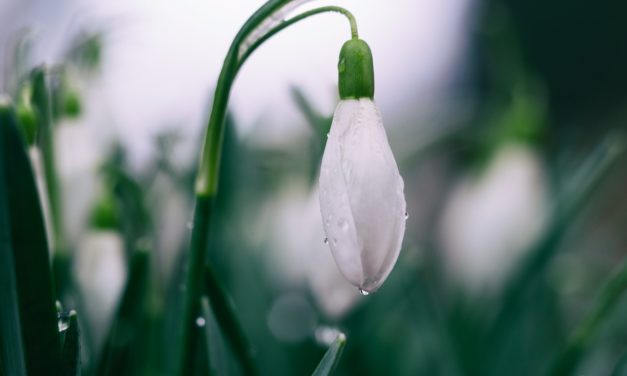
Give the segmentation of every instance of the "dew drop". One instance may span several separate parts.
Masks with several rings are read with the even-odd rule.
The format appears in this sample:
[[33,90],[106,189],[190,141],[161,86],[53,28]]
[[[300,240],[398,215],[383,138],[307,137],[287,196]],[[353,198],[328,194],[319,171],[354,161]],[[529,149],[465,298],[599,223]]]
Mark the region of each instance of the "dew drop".
[[360,288],[359,291],[359,293],[363,296],[368,296],[370,293],[367,291]]
[[204,327],[206,322],[204,321],[206,320],[202,317],[198,317],[195,322],[198,327]]
[[345,219],[341,219],[338,221],[338,225],[341,230],[345,232],[347,231],[349,226],[348,227],[348,223]]
[[62,332],[68,329],[69,328],[69,324],[68,323],[63,321],[59,321],[58,324],[58,331],[61,332]]
[[328,133],[327,133],[326,136],[328,139],[330,134]]
[[325,243],[323,244],[328,244],[328,239],[326,236],[323,241]]
[[404,217],[406,220],[410,217],[409,216],[408,212],[406,212],[404,213]]
[[66,313],[60,313],[62,314],[58,314],[57,325],[58,323],[58,331],[61,332],[66,331],[69,327],[69,315]]

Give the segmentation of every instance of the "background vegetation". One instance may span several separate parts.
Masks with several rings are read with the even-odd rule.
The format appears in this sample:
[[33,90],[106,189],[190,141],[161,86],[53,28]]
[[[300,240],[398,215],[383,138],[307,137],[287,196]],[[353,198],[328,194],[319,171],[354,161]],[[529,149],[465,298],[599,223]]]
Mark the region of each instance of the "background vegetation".
[[[319,229],[315,187],[318,168],[332,114],[318,112],[304,87],[291,88],[292,103],[311,127],[310,136],[280,148],[254,142],[236,133],[235,117],[228,117],[219,193],[211,226],[201,306],[194,328],[195,345],[187,355],[177,352],[185,257],[189,245],[195,164],[180,162],[180,127],[161,133],[154,140],[154,159],[140,167],[130,165],[125,147],[116,143],[96,169],[86,174],[62,174],[63,150],[81,146],[59,142],[59,133],[75,132],[86,105],[80,91],[98,75],[107,46],[106,32],[90,29],[70,37],[62,63],[47,67],[31,58],[28,38],[17,36],[7,48],[4,90],[12,101],[1,104],[0,120],[0,375],[59,374],[137,375],[172,374],[182,355],[189,374],[240,374],[287,375],[326,372],[337,363],[337,374],[452,375],[627,374],[627,268],[625,264],[627,212],[626,187],[627,6],[619,2],[490,0],[478,3],[466,71],[450,91],[468,98],[472,108],[445,125],[434,139],[416,139],[414,149],[397,153],[410,215],[403,250],[393,273],[378,292],[364,298],[338,278]],[[75,204],[87,208],[81,212],[67,209]]]

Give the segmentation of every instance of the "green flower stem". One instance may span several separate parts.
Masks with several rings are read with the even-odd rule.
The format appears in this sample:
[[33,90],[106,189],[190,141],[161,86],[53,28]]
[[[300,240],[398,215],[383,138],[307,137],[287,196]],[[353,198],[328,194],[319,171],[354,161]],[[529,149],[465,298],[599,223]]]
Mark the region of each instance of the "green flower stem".
[[191,371],[191,367],[193,356],[194,343],[197,339],[194,337],[196,316],[200,308],[200,295],[205,254],[207,249],[211,209],[213,201],[212,197],[197,196],[196,203],[191,241],[189,258],[187,262],[187,267],[182,306],[182,315],[179,332],[179,337],[175,344],[175,351],[178,351],[175,360],[176,362],[173,374],[188,375]]
[[310,10],[286,20],[265,34],[249,47],[242,56],[238,65],[238,70],[251,54],[262,44],[276,34],[286,28],[302,20],[314,15],[329,12],[336,12],[346,16],[350,24],[351,32],[351,39],[358,39],[358,30],[355,18],[348,10],[337,6],[327,6]]
[[568,342],[566,347],[557,359],[552,370],[549,374],[554,375],[564,375],[571,374],[583,354],[590,344],[592,339],[606,319],[617,305],[627,289],[627,261],[625,261],[607,281],[597,300],[596,306],[582,321]]
[[351,24],[351,35],[357,37],[357,27],[354,17],[347,11],[337,7],[323,7],[324,11],[311,10],[282,23],[269,31],[245,51],[243,56],[239,57],[239,49],[244,41],[262,22],[292,1],[288,0],[270,0],[255,12],[246,22],[235,37],[228,51],[219,76],[203,146],[195,186],[196,202],[194,216],[194,223],[185,279],[181,326],[175,367],[176,373],[185,374],[188,361],[193,353],[193,326],[199,309],[202,274],[208,242],[208,235],[212,204],[217,194],[219,170],[228,101],[233,82],[242,64],[258,46],[270,37],[286,27],[312,15],[327,11],[339,12],[347,16]]
[[[273,36],[288,27],[313,15],[329,12],[336,12],[346,16],[350,24],[352,39],[358,38],[358,31],[355,18],[348,10],[335,6],[328,6],[310,10],[282,22],[277,26],[267,32],[247,48],[242,56],[238,57],[240,44],[247,35],[240,32],[236,37],[227,54],[218,82],[215,93],[213,105],[205,138],[196,183],[196,195],[201,196],[214,196],[217,192],[219,168],[222,142],[224,133],[224,121],[231,88],[235,77],[244,63],[257,48]],[[242,29],[247,26],[248,21]]]

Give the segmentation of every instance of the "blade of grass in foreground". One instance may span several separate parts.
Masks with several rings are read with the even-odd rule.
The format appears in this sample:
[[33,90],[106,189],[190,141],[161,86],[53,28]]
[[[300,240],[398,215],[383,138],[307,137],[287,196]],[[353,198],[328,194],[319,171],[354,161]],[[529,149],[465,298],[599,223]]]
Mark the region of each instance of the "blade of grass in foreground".
[[129,276],[107,339],[104,345],[97,372],[98,375],[113,375],[117,376],[137,374],[135,368],[139,359],[134,355],[141,350],[137,344],[146,314],[149,276],[149,251],[137,249],[132,256]]
[[61,374],[65,376],[74,376],[79,374],[80,364],[80,349],[79,326],[76,311],[71,310],[67,317],[63,317],[64,322],[59,323],[61,329],[62,329],[63,340],[61,354]]
[[327,351],[315,370],[312,375],[315,376],[324,376],[333,374],[335,369],[339,363],[346,341],[346,336],[342,333],[340,333]]
[[205,269],[205,285],[207,294],[216,319],[226,339],[234,353],[240,362],[245,374],[248,375],[254,375],[258,373],[254,361],[254,352],[238,320],[232,303],[211,267],[207,266]]
[[57,315],[49,259],[47,239],[38,192],[30,163],[13,113],[3,110],[0,122],[0,132],[3,132],[3,148],[4,178],[3,184],[8,205],[9,237],[13,255],[24,356],[27,373],[34,375],[58,374],[60,349],[57,321]]
[[571,374],[588,348],[592,339],[606,319],[612,312],[627,289],[627,259],[623,264],[619,266],[613,275],[609,278],[604,287],[598,296],[596,304],[592,310],[582,321],[568,342],[566,348],[559,356],[549,374],[552,375],[566,375]]
[[[21,376],[26,374],[22,340],[20,330],[21,325],[18,310],[17,285],[13,257],[13,251],[10,238],[10,230],[7,187],[8,183],[5,168],[6,163],[4,159],[5,153],[0,152],[0,300],[3,304],[0,304],[0,375],[14,375]],[[0,102],[0,151],[5,150],[5,134],[4,129],[9,121],[10,111],[7,104]]]
[[566,234],[572,222],[579,214],[594,195],[597,188],[607,175],[620,155],[622,155],[625,149],[624,140],[620,137],[613,137],[609,136],[592,154],[583,164],[569,185],[571,189],[563,194],[558,205],[550,227],[530,252],[518,271],[512,277],[503,293],[501,306],[490,332],[490,338],[493,339],[501,333],[507,333],[507,326],[511,315],[516,312],[523,299],[525,290],[535,276],[541,275],[541,272],[558,250],[560,242]]
[[611,376],[623,376],[627,375],[627,353],[626,353],[622,355],[622,356],[618,361],[613,370]]

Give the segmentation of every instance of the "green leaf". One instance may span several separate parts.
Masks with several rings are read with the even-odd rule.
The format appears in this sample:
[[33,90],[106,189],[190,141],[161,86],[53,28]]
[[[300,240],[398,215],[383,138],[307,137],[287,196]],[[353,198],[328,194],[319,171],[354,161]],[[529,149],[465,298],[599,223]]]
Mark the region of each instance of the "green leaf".
[[339,363],[346,341],[346,336],[342,333],[340,333],[327,351],[322,359],[314,371],[312,375],[317,376],[331,375]]
[[622,356],[618,361],[612,372],[611,376],[626,376],[627,374],[627,353],[626,353],[622,355]]
[[136,346],[140,338],[141,329],[146,318],[149,277],[149,251],[137,249],[132,256],[129,277],[121,299],[100,359],[97,372],[98,375],[134,375],[139,358],[135,355],[141,352],[141,346]]
[[[0,307],[0,375],[26,375],[26,370],[24,360],[23,345],[20,330],[20,319],[18,309],[17,285],[13,257],[13,252],[10,235],[10,220],[8,208],[9,203],[7,190],[8,180],[5,167],[5,152],[0,152],[0,300],[2,303]],[[4,129],[7,125],[10,115],[8,107],[0,105],[0,150],[5,150],[6,139]]]
[[619,303],[620,299],[627,290],[627,260],[623,264],[616,268],[615,272],[609,277],[602,290],[598,295],[596,305],[582,321],[568,342],[565,348],[557,359],[550,374],[553,375],[561,375],[572,374],[577,365],[589,347],[592,340],[603,324]]
[[567,233],[574,218],[578,216],[594,196],[598,187],[609,173],[625,149],[624,140],[616,135],[610,135],[603,143],[596,148],[576,172],[567,185],[570,189],[562,193],[558,202],[552,222],[544,234],[527,254],[516,272],[512,275],[503,292],[501,305],[490,329],[489,337],[491,343],[496,337],[508,335],[512,316],[518,313],[526,295],[527,288],[533,284],[529,283],[539,276],[554,255],[558,252],[560,243]]
[[65,329],[61,331],[63,337],[61,355],[61,374],[67,376],[74,376],[78,374],[80,369],[80,343],[79,326],[76,311],[72,310],[65,317],[61,317],[60,320],[64,320],[59,325],[68,325]]
[[211,307],[215,315],[215,317],[222,331],[234,354],[240,362],[245,374],[250,375],[254,375],[258,373],[254,361],[254,351],[243,330],[237,318],[234,307],[230,298],[222,286],[211,267],[207,266],[205,270],[205,286]]
[[3,134],[2,159],[4,166],[4,177],[2,182],[4,193],[4,199],[8,204],[8,223],[3,226],[5,233],[9,229],[9,241],[12,249],[22,338],[27,374],[37,375],[54,374],[58,370],[60,349],[56,312],[46,233],[37,189],[31,166],[13,112],[5,109],[1,113],[0,130]]

